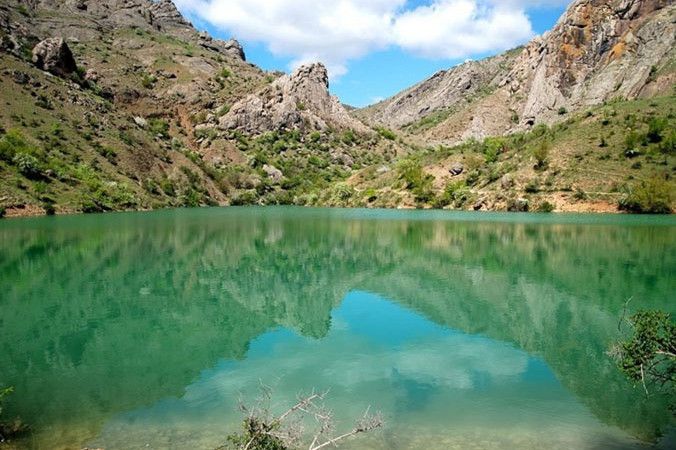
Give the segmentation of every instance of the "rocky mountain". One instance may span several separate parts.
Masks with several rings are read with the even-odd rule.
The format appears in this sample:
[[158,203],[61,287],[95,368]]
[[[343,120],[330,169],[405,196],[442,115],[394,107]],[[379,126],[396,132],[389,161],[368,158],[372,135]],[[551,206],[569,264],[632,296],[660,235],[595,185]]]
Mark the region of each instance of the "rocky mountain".
[[324,65],[317,63],[300,67],[291,74],[282,76],[258,92],[250,95],[236,103],[225,116],[220,119],[219,126],[226,131],[235,129],[250,133],[259,134],[272,130],[291,130],[295,129],[324,131],[331,127],[346,130],[353,130],[365,133],[369,131],[365,125],[350,116],[338,98],[329,94],[329,79],[327,70]]
[[667,212],[673,208],[676,112],[673,89],[676,67],[674,49],[675,5],[663,0],[577,0],[552,31],[523,47],[485,60],[470,62],[440,73],[384,102],[359,111],[346,107],[330,94],[327,69],[320,63],[306,65],[289,74],[266,72],[247,62],[243,47],[234,39],[220,40],[196,29],[169,0],[0,0],[0,173],[0,215],[26,215],[214,205],[285,204],[320,206],[401,207],[508,210],[542,207],[563,211],[612,211],[620,206],[631,211]]
[[412,131],[419,131],[431,139],[456,142],[472,137],[481,138],[526,129],[538,123],[550,124],[561,120],[566,113],[580,110],[618,97],[630,99],[654,95],[669,89],[676,78],[676,48],[674,41],[676,34],[676,6],[670,0],[576,0],[551,31],[535,39],[522,49],[511,51],[501,56],[464,64],[438,74],[416,86],[363,111],[360,116],[373,122],[399,128],[409,125]]
[[326,188],[346,179],[353,171],[395,155],[402,144],[384,139],[348,114],[340,102],[329,94],[327,70],[321,64],[307,65],[288,75],[265,72],[246,61],[244,50],[236,40],[220,40],[194,28],[169,0],[34,0],[28,1],[0,0],[0,99],[5,106],[0,113],[0,215],[106,211],[124,209],[151,209],[170,206],[226,205],[237,203],[304,203],[315,198],[313,192],[334,195]]

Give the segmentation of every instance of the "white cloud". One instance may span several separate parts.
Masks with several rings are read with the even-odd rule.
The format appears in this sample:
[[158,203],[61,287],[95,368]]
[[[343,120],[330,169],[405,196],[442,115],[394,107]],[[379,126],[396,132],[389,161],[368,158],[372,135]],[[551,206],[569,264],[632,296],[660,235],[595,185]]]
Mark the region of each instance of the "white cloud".
[[174,0],[180,9],[229,32],[241,39],[264,43],[274,55],[292,58],[294,67],[308,61],[321,61],[328,65],[332,77],[346,73],[347,62],[391,45],[398,46],[416,55],[432,58],[463,58],[487,52],[505,50],[529,39],[534,33],[524,9],[533,6],[548,6],[566,4],[570,0],[434,0],[427,6],[419,6],[413,9],[405,8],[407,0]]

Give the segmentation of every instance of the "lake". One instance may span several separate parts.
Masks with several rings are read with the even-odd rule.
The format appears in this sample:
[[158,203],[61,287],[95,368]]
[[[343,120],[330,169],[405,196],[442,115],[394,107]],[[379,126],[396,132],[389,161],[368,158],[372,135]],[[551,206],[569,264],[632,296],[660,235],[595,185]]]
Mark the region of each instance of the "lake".
[[367,407],[381,411],[386,422],[382,429],[349,442],[342,449],[608,449],[643,448],[674,427],[664,397],[647,397],[621,375],[605,352],[621,336],[617,326],[628,298],[628,309],[659,308],[676,314],[676,219],[669,217],[551,215],[279,208],[221,208],[6,220],[0,221],[0,384],[16,387],[2,414],[20,415],[34,430],[20,445],[29,448],[183,448],[212,449],[241,425],[238,401],[253,402],[262,383],[272,388],[274,410],[284,409],[302,392],[330,389],[326,404],[334,411],[338,431],[346,430]]

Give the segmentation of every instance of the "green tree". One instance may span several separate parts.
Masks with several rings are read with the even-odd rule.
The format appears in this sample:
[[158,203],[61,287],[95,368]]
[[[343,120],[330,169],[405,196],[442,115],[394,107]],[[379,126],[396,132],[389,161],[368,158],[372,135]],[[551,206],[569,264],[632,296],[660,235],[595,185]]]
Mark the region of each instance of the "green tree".
[[[641,384],[648,395],[650,387],[673,396],[676,379],[676,322],[672,319],[670,314],[662,311],[639,311],[631,316],[627,321],[632,330],[632,334],[625,340],[618,343],[610,352],[616,361],[620,370],[631,380]],[[676,404],[672,404],[673,409]]]

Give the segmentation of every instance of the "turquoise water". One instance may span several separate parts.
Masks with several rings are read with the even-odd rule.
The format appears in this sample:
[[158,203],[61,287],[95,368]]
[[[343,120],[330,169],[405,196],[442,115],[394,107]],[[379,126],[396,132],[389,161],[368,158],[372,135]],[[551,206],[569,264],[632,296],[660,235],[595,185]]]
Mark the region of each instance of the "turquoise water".
[[369,406],[382,412],[387,424],[378,432],[347,443],[344,447],[373,449],[640,448],[657,441],[672,425],[664,397],[647,398],[619,374],[605,353],[618,335],[617,325],[627,298],[631,309],[658,308],[676,313],[676,221],[670,217],[468,214],[437,212],[231,208],[0,221],[0,346],[2,353],[0,384],[17,388],[6,409],[33,425],[33,434],[20,445],[30,448],[215,448],[239,425],[238,400],[254,400],[261,382],[274,388],[273,408],[282,409],[301,392],[330,389],[327,403],[334,411],[339,432]]

